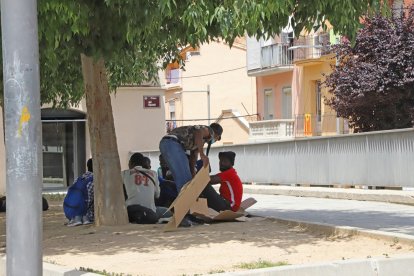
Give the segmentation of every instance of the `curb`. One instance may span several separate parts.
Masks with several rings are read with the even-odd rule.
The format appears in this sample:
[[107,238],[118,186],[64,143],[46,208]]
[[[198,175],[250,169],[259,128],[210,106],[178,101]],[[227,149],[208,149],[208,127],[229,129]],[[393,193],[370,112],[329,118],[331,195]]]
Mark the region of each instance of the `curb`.
[[[388,276],[401,275],[414,276],[414,271],[411,266],[414,262],[414,254],[388,258],[387,257],[337,261],[332,262],[300,265],[289,265],[285,266],[232,272],[221,273],[212,275],[220,276],[233,275],[238,276],[247,275],[270,276],[316,276],[325,275],[346,276],[350,275],[357,276]],[[281,223],[297,227],[305,228],[309,231],[323,232],[329,235],[339,234],[346,235],[356,235],[396,242],[401,242],[409,245],[414,246],[414,236],[404,234],[387,232],[374,230],[367,230],[362,228],[343,226],[338,226],[326,224],[319,224],[302,221],[297,221],[275,218],[270,218]]]
[[[42,275],[45,276],[81,276],[79,275],[86,276],[98,276],[101,274],[96,274],[94,273],[81,271],[74,269],[58,265],[43,262],[43,271]],[[6,255],[5,257],[4,255],[0,257],[0,276],[6,276]]]
[[340,199],[364,201],[372,201],[401,204],[414,205],[414,192],[410,191],[377,190],[361,190],[338,188],[301,187],[292,187],[268,185],[244,185],[243,187],[244,193],[254,194],[277,195],[323,198]]
[[372,238],[379,239],[386,241],[396,242],[400,242],[404,243],[408,245],[414,246],[414,236],[412,235],[398,233],[388,232],[376,230],[370,230],[362,228],[347,226],[337,226],[329,224],[317,223],[310,222],[304,221],[290,220],[272,217],[271,219],[276,221],[287,225],[296,227],[305,228],[309,231],[322,232],[328,235],[355,235]]
[[259,269],[236,272],[230,272],[211,275],[221,276],[232,275],[249,275],[272,276],[316,276],[325,275],[346,276],[350,275],[357,276],[381,276],[404,275],[408,276],[413,275],[412,265],[414,262],[414,254],[405,256],[390,258],[376,258],[356,260],[349,260],[307,265],[290,265],[279,267]]

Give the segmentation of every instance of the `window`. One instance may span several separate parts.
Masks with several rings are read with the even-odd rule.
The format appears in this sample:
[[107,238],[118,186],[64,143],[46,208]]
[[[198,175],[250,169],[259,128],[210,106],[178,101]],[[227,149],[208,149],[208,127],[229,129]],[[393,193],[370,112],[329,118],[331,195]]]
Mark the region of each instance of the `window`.
[[273,94],[274,94],[272,89],[264,89],[264,119],[266,120],[270,120],[274,119],[274,98]]
[[282,119],[291,119],[292,117],[292,100],[291,87],[285,87],[283,88],[282,89]]
[[169,108],[170,118],[171,120],[175,120],[176,119],[175,110],[175,101],[173,100],[171,101],[169,101]]

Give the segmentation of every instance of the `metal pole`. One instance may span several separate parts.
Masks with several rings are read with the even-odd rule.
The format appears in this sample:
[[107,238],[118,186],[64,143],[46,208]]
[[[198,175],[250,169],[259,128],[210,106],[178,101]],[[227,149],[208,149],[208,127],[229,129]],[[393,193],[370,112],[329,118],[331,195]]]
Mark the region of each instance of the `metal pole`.
[[208,115],[208,125],[212,124],[211,123],[211,119],[210,121],[211,116],[210,111],[210,85],[207,85],[207,99]]
[[39,57],[37,16],[37,0],[1,0],[1,18],[2,38],[5,125],[5,143],[7,159],[6,168],[7,197],[6,230],[7,276],[20,275],[42,275],[42,218],[41,214],[42,202],[41,196],[42,188],[41,122],[40,113]]

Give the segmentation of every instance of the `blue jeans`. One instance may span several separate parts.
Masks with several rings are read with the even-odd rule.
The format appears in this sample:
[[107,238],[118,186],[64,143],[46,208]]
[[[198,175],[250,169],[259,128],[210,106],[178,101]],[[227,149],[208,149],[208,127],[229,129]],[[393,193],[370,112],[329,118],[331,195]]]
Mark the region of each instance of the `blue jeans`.
[[188,182],[192,179],[192,175],[190,171],[189,160],[182,145],[176,140],[163,138],[160,142],[160,151],[170,170],[172,174],[177,188],[177,192],[180,192],[181,188]]

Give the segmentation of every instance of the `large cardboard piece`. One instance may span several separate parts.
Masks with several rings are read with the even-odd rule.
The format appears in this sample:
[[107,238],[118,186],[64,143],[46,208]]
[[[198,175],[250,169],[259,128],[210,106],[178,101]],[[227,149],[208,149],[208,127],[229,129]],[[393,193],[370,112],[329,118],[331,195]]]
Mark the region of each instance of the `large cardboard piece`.
[[233,220],[245,221],[244,217],[246,214],[245,210],[257,202],[254,198],[249,198],[243,201],[241,204],[239,211],[236,212],[229,210],[218,212],[208,207],[207,200],[203,198],[199,198],[190,208],[190,213],[202,219],[207,222],[220,221],[235,221]]
[[210,180],[209,171],[208,167],[203,167],[196,175],[192,180],[183,186],[178,196],[169,208],[169,210],[174,209],[174,214],[172,218],[165,227],[163,231],[172,231],[176,229],[179,225],[184,217],[195,202]]

